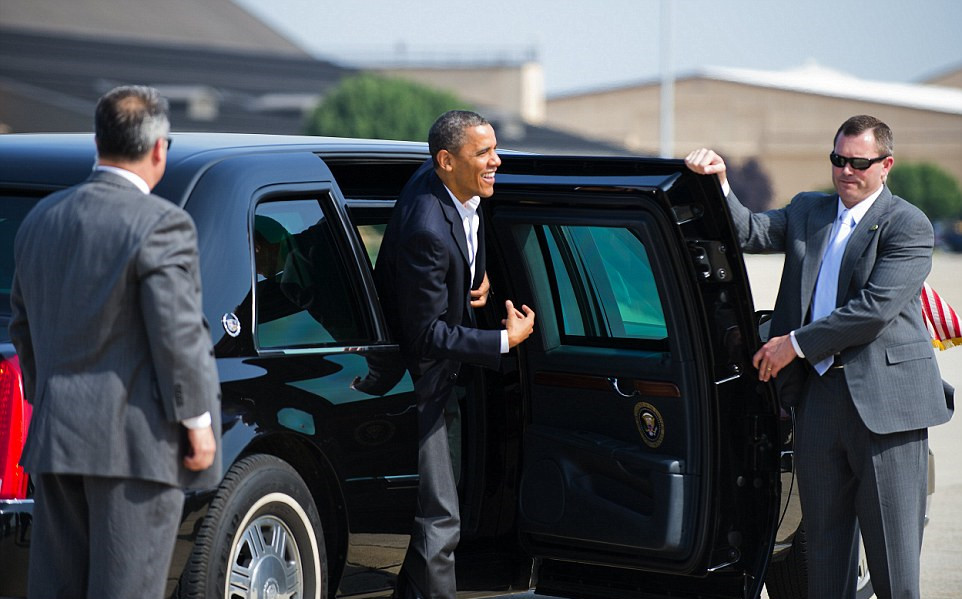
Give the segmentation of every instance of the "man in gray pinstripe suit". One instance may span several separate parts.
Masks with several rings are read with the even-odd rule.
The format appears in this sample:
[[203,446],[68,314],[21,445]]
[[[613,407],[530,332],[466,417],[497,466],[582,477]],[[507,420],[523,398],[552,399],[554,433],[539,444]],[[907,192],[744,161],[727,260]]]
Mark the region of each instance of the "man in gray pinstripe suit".
[[934,354],[921,314],[920,289],[931,268],[934,237],[931,224],[919,209],[891,193],[884,183],[894,162],[892,132],[886,124],[873,117],[862,115],[850,118],[837,130],[830,158],[836,194],[800,193],[785,207],[756,214],[741,205],[728,186],[724,161],[710,149],[695,150],[685,160],[694,172],[719,175],[743,250],[750,252],[785,252],[785,260],[768,342],[752,357],[761,381],[775,380],[782,402],[796,407],[795,461],[808,544],[809,599],[855,598],[857,531],[861,529],[874,589],[879,597],[919,598],[919,569],[927,480],[927,427],[943,423],[950,418]]
[[113,89],[98,101],[95,118],[98,163],[86,182],[46,197],[26,216],[16,236],[10,331],[22,368],[26,395],[34,410],[21,460],[36,486],[28,585],[29,598],[159,598],[163,595],[184,502],[182,487],[217,485],[221,475],[217,436],[220,430],[219,383],[210,338],[202,312],[198,251],[194,223],[184,210],[150,192],[165,172],[169,145],[167,103],[152,88],[130,86]]

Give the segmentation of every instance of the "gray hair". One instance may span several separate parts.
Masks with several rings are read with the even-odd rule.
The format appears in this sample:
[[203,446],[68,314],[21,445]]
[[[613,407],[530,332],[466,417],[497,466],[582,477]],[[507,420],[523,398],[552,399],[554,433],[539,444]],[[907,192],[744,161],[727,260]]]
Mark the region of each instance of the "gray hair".
[[95,113],[95,135],[99,155],[106,158],[128,160],[138,160],[147,154],[158,140],[167,136],[170,131],[167,102],[154,88],[143,86],[122,86],[112,89],[99,99]]
[[429,150],[435,166],[438,167],[437,156],[442,149],[454,153],[461,149],[465,141],[465,133],[467,129],[490,124],[485,118],[475,112],[464,110],[451,110],[440,115],[429,130],[428,139]]

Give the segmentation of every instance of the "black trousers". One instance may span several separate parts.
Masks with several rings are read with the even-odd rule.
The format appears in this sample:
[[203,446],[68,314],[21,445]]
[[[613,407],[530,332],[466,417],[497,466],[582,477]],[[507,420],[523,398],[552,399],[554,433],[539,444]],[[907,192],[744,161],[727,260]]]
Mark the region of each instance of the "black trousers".
[[61,599],[85,597],[89,599],[161,599],[164,595],[174,545],[183,510],[184,494],[180,488],[145,480],[42,473],[34,476],[35,494],[27,596],[31,599]]

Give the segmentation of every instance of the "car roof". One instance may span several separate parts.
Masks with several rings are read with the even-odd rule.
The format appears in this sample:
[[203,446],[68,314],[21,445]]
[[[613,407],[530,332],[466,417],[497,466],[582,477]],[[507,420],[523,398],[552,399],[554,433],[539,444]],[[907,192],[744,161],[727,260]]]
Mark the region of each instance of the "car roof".
[[[232,133],[183,133],[175,132],[171,134],[173,141],[168,158],[168,173],[175,172],[182,166],[195,170],[200,164],[217,162],[231,156],[267,152],[306,151],[321,154],[401,154],[424,158],[428,155],[426,143],[405,141],[377,140],[308,136],[298,136]],[[96,156],[93,134],[89,133],[0,134],[0,185],[7,186],[50,188],[71,185],[85,178],[95,164]]]

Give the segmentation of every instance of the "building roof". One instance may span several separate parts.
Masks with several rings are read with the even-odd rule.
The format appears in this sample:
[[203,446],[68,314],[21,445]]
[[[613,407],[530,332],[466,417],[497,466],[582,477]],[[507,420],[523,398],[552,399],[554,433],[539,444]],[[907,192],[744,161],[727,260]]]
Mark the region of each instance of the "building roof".
[[954,114],[962,114],[962,90],[954,88],[915,84],[876,81],[861,79],[842,72],[812,63],[784,71],[763,71],[737,68],[709,67],[694,76],[782,90],[870,102]]
[[[676,77],[676,81],[707,79],[816,95],[878,103],[952,114],[962,114],[962,89],[922,84],[875,81],[863,79],[813,63],[808,63],[800,67],[782,71],[769,71],[724,67],[704,67]],[[660,79],[645,80],[578,92],[573,92],[556,95],[548,100],[563,99],[594,95],[640,87],[656,86],[660,84]]]
[[0,9],[0,27],[50,34],[89,37],[172,45],[180,44],[232,51],[244,51],[307,58],[308,54],[296,44],[230,0],[166,0],[162,2],[137,0],[73,0],[58,2],[31,0],[3,0]]
[[170,101],[172,126],[177,130],[220,131],[242,131],[256,133],[300,133],[305,114],[326,91],[352,70],[312,58],[206,48],[197,45],[119,41],[100,37],[47,34],[0,28],[0,96],[3,100],[0,120],[7,131],[91,131],[94,105],[102,94],[119,84],[141,84],[154,86]]

